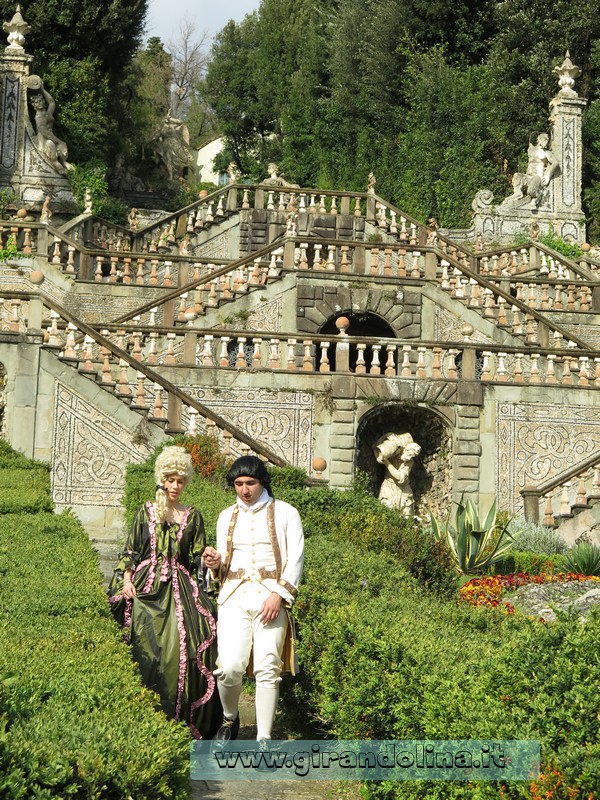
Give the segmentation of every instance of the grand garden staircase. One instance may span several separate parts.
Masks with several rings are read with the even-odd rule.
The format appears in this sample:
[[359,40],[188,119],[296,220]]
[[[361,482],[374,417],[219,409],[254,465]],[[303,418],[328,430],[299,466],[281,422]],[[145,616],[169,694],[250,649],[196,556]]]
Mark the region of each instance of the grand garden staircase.
[[[3,329],[18,335],[45,328],[43,347],[148,418],[148,423],[170,431],[204,429],[219,435],[224,452],[254,451],[277,465],[286,460],[186,393],[186,373],[226,376],[244,371],[272,386],[285,374],[287,386],[309,373],[319,388],[334,374],[354,376],[356,396],[368,396],[380,380],[400,380],[417,401],[455,402],[463,385],[544,385],[593,391],[600,389],[600,345],[589,334],[600,305],[599,265],[589,258],[569,260],[532,240],[517,249],[470,250],[447,240],[374,195],[230,186],[140,231],[130,231],[83,214],[60,228],[18,220],[0,228],[0,243],[14,236],[20,251],[43,264],[47,283],[36,289],[26,279],[19,290],[5,290],[7,279],[3,279]],[[262,297],[275,295],[284,281],[317,281],[334,286],[345,280],[417,291],[464,323],[459,337],[447,340],[413,335],[406,338],[355,337],[341,320],[337,336],[299,330],[291,324],[287,332],[240,328],[237,307],[252,308]],[[561,479],[525,492],[527,513],[533,517],[541,506],[546,524],[569,518],[572,511],[585,510],[598,496],[598,465],[585,463]],[[90,289],[119,286],[130,294],[129,312],[116,307],[106,319],[84,320],[70,310],[65,278]],[[239,250],[233,258],[200,254],[237,225]],[[155,290],[155,299],[135,304],[137,287]],[[223,321],[223,308],[231,310],[229,325]]]

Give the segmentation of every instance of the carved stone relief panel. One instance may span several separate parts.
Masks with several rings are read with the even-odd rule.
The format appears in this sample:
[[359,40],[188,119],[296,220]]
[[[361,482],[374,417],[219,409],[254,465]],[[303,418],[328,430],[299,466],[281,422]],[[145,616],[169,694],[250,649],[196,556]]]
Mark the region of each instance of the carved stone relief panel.
[[127,463],[144,461],[152,451],[150,446],[133,442],[132,434],[106,413],[101,411],[65,384],[57,381],[54,408],[54,445],[52,479],[52,495],[58,505],[74,505],[108,507],[119,507],[124,487],[124,474]]
[[198,246],[194,250],[194,256],[197,258],[206,258],[227,259],[231,257],[230,252],[229,240],[230,236],[229,232],[225,231],[206,242]]
[[[255,439],[267,445],[276,453],[295,466],[309,470],[312,462],[312,439],[314,400],[312,395],[301,392],[272,392],[262,389],[224,389],[188,386],[184,389],[193,397]],[[183,424],[187,428],[189,420],[185,411],[183,417]],[[235,456],[243,454],[232,445],[232,450]]]
[[497,469],[496,482],[499,508],[512,512],[522,512],[523,504],[519,491],[527,485],[538,485],[560,474],[569,468],[585,460],[600,448],[600,409],[586,407],[525,403],[497,402]]
[[440,306],[435,306],[435,336],[437,341],[446,341],[459,342],[459,341],[494,344],[493,339],[476,330],[466,340],[461,330],[464,326],[465,322]]
[[252,330],[278,333],[281,329],[282,298],[278,297],[273,300],[262,303],[257,307],[251,311],[247,321],[247,326],[248,330]]

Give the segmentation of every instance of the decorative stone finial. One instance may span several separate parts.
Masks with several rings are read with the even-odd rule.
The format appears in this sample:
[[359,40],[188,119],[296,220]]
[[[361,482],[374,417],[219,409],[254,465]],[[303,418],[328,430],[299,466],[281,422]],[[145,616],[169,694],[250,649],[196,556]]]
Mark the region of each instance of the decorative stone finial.
[[24,52],[25,35],[31,31],[30,27],[24,20],[21,14],[20,6],[17,5],[15,14],[10,22],[3,23],[3,30],[8,33],[8,44],[7,51],[15,52]]
[[350,321],[347,317],[343,316],[338,318],[335,322],[335,324],[339,331],[339,335],[343,336],[347,335],[346,332],[350,326]]
[[581,75],[581,70],[571,61],[569,51],[567,51],[563,63],[560,67],[556,66],[552,73],[557,77],[560,87],[559,96],[578,97],[577,93],[574,89],[575,79]]

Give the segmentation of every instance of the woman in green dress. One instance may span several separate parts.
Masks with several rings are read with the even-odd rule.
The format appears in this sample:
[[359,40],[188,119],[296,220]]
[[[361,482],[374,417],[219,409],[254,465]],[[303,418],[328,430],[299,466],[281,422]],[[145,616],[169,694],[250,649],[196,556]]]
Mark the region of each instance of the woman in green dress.
[[146,503],[137,509],[127,541],[109,588],[109,600],[115,618],[125,629],[126,639],[131,643],[133,657],[138,664],[145,685],[158,693],[163,711],[168,717],[187,722],[194,738],[210,738],[220,724],[222,713],[213,675],[216,656],[216,616],[214,602],[206,595],[197,576],[201,572],[205,538],[203,521],[198,509],[181,505],[179,497],[193,473],[190,455],[184,448],[173,446],[164,449],[156,459],[155,474],[157,485],[155,501]]

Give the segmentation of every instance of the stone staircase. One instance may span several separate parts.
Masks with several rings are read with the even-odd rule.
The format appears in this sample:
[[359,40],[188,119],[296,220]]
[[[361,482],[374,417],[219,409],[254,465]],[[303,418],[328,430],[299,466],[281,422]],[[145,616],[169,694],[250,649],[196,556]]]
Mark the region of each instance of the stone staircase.
[[[257,452],[274,464],[289,463],[284,439],[271,439],[277,425],[269,423],[262,435],[217,395],[293,392],[299,397],[333,397],[334,417],[322,409],[301,465],[310,467],[312,455],[327,450],[331,460],[327,476],[334,485],[345,485],[351,479],[357,412],[372,397],[383,403],[410,402],[437,409],[453,408],[455,436],[464,438],[465,486],[476,492],[474,465],[479,450],[471,442],[486,397],[518,395],[535,403],[541,387],[559,403],[588,403],[600,384],[599,265],[591,259],[569,260],[533,241],[515,249],[470,250],[445,238],[371,194],[282,190],[231,185],[140,231],[129,231],[84,214],[59,229],[20,220],[0,228],[0,244],[13,235],[28,260],[0,273],[3,302],[1,318],[4,331],[31,344],[42,329],[42,348],[139,414],[161,435],[180,430],[214,432],[226,453]],[[385,318],[390,334],[360,332],[360,320]],[[552,517],[566,518],[566,502],[552,486]],[[582,492],[566,479],[570,505],[577,509]],[[538,508],[549,500],[537,491]],[[524,502],[527,513],[532,514],[533,500]]]

